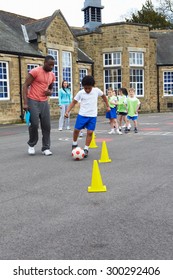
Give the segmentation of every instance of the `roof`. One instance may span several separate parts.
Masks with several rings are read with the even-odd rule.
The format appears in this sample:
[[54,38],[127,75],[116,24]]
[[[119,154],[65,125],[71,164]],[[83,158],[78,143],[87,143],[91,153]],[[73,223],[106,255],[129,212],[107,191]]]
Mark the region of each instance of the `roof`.
[[[27,17],[4,11],[0,10],[0,38],[1,36],[0,52],[5,53],[12,53],[42,57],[42,53],[38,50],[37,45],[37,37],[38,33],[44,33],[55,16],[60,15],[62,16],[72,34],[73,34],[75,41],[78,36],[83,35],[87,35],[94,32],[99,33],[101,28],[97,27],[93,32],[84,27],[71,27],[69,26],[60,10],[56,10],[53,15],[48,17],[37,20],[32,18]],[[150,31],[150,37],[157,39],[157,65],[173,65],[173,55],[172,57],[173,49],[173,30],[160,30],[158,31]],[[80,62],[93,63],[92,59],[85,53],[80,49],[78,49],[78,57],[77,61]],[[101,24],[100,27],[112,25],[128,24],[130,23],[121,22],[119,23]],[[24,38],[24,32],[26,27],[26,38]],[[22,25],[23,27],[24,30],[22,30]],[[27,40],[27,35],[28,37],[28,43]]]
[[1,41],[0,48],[0,52],[7,53],[16,53],[25,55],[38,56],[42,56],[41,52],[36,49],[31,43],[27,43],[24,39],[24,37],[5,24],[5,23],[0,20],[0,35]]
[[151,38],[153,38],[157,39],[157,65],[173,65],[173,55],[172,57],[173,51],[173,31],[169,30],[164,30],[160,31],[160,30],[158,31],[151,31],[150,34]]
[[27,42],[26,41],[24,37],[22,29],[22,25],[25,26],[25,24],[37,21],[35,19],[26,17],[12,13],[6,12],[1,10],[0,13],[0,38],[1,36],[0,52],[7,53],[11,53],[35,56],[39,56],[37,57],[43,56],[42,54],[37,48],[34,44]]
[[[60,10],[58,10],[53,13],[53,15],[48,17],[37,20],[30,18],[11,13],[3,11],[0,11],[0,38],[1,36],[0,52],[7,53],[11,53],[35,56],[43,56],[41,52],[37,48],[37,33],[43,33],[48,27],[51,22],[55,16],[61,14],[66,23],[73,35],[75,41],[76,39],[75,35],[70,27],[69,27]],[[78,49],[78,55],[77,62],[83,62],[91,64],[93,63],[92,59],[85,53],[82,50]],[[21,25],[23,25],[26,30],[26,38],[28,35],[28,42],[25,40]]]
[[86,63],[92,64],[93,62],[93,60],[85,53],[79,48],[78,49],[78,58],[77,62]]
[[75,36],[74,35],[71,29],[63,15],[60,10],[56,10],[52,15],[47,17],[26,23],[25,27],[26,27],[30,42],[32,40],[37,40],[37,33],[44,33],[45,31],[48,27],[54,18],[55,16],[60,15],[66,23],[69,29],[73,36]]

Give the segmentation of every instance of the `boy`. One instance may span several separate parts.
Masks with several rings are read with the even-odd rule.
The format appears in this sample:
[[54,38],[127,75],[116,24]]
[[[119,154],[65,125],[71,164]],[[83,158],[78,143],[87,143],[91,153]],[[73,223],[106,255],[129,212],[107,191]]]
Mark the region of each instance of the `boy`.
[[117,128],[116,129],[117,134],[122,135],[122,133],[119,129],[117,119],[117,106],[118,102],[117,101],[117,97],[116,97],[114,92],[112,88],[108,88],[107,95],[108,93],[108,103],[110,107],[110,111],[108,112],[106,112],[106,118],[109,119],[110,123],[111,131],[107,133],[110,134],[115,134],[115,129],[113,128]]
[[125,124],[126,125],[124,126],[129,128],[127,124],[127,106],[126,108],[127,101],[127,97],[128,93],[126,88],[119,88],[118,91],[118,107],[117,109],[119,117],[118,119],[119,125],[119,129],[121,132],[122,126],[122,125],[123,120]]
[[88,151],[90,143],[91,143],[93,131],[95,130],[98,110],[98,97],[101,96],[106,105],[107,109],[107,111],[111,111],[108,103],[107,98],[99,88],[95,87],[94,88],[95,82],[95,81],[93,77],[89,75],[87,75],[83,78],[82,83],[83,89],[78,92],[72,101],[70,105],[69,105],[65,114],[65,117],[69,118],[68,117],[71,110],[76,104],[78,102],[80,102],[80,107],[79,112],[77,116],[75,125],[73,133],[73,138],[72,149],[76,148],[78,145],[77,141],[79,134],[80,130],[86,128],[87,132],[84,150],[85,156],[83,157],[87,158],[88,156]]
[[[136,133],[138,132],[137,127],[138,111],[140,106],[140,102],[138,98],[135,95],[135,89],[131,88],[130,87],[129,92],[127,100],[127,125],[129,125],[131,119],[134,123],[134,132]],[[126,126],[125,132],[127,132],[127,128]]]

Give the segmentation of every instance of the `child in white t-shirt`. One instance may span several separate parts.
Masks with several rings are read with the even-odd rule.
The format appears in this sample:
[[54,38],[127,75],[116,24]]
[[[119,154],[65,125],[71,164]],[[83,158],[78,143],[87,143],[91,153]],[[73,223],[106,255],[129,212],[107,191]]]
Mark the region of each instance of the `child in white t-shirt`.
[[99,96],[102,97],[102,98],[106,105],[107,109],[107,111],[110,111],[110,108],[107,99],[106,95],[98,88],[94,87],[95,83],[95,81],[93,77],[89,75],[87,75],[82,79],[82,83],[83,89],[78,92],[67,109],[65,115],[68,119],[68,116],[71,110],[76,104],[78,102],[80,102],[80,107],[79,112],[77,116],[75,125],[73,133],[73,138],[72,149],[76,148],[79,144],[77,142],[80,130],[86,128],[87,132],[84,150],[85,155],[85,159],[88,155],[88,151],[90,143],[91,143],[93,131],[95,130],[98,111],[98,104],[97,106]]

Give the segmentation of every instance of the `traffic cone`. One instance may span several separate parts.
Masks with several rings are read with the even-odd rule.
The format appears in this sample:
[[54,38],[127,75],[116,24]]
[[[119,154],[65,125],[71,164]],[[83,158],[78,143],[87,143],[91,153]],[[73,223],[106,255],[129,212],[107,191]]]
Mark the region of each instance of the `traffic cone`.
[[94,160],[93,163],[93,169],[91,182],[91,186],[88,186],[88,192],[106,192],[107,190],[105,185],[103,185],[102,180],[102,179],[99,168],[97,160]]
[[109,158],[107,147],[106,144],[106,141],[103,141],[102,144],[101,159],[100,157],[99,163],[104,163],[113,161]]
[[95,138],[95,134],[93,131],[92,137],[91,144],[90,142],[89,148],[97,148],[98,147],[95,140],[96,136]]

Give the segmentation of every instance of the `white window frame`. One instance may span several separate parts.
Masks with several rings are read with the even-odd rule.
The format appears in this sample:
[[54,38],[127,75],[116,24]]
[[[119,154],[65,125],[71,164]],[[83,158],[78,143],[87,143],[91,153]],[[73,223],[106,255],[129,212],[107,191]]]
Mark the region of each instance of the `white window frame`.
[[[142,68],[130,68],[130,88],[134,88],[135,90],[135,92],[137,97],[144,97],[144,69]],[[142,72],[142,75],[138,76],[140,75],[136,75],[132,76],[135,78],[131,81],[132,74],[131,76],[131,71],[134,71],[139,73]],[[140,80],[142,77],[142,81]]]
[[[104,69],[104,87],[105,93],[109,87],[113,88],[114,90],[118,90],[118,88],[122,87],[122,77],[121,68],[108,68]],[[106,79],[106,72],[109,72],[110,73],[108,77]],[[109,81],[106,81],[107,80]]]
[[27,64],[27,70],[28,72],[32,70],[34,68],[38,67],[40,65],[38,64],[34,64],[31,63]]
[[[112,52],[104,53],[103,56],[103,63],[104,67],[117,66],[121,66],[122,56],[120,51],[116,51],[118,52]],[[105,63],[106,62],[108,63]]]
[[56,81],[54,82],[53,93],[53,94],[49,97],[53,99],[58,98],[58,92],[60,87],[59,82],[59,54],[58,50],[52,49],[48,49],[48,55],[50,55],[54,57],[55,61],[54,67],[53,70],[54,75],[55,73]]
[[[167,70],[163,72],[163,94],[164,96],[168,96],[172,97],[173,95],[173,70],[171,71],[172,70]],[[167,74],[167,80],[169,81],[165,81],[165,74]],[[168,80],[169,76],[168,78],[168,75],[170,72],[170,76],[171,80]],[[166,89],[167,86],[167,91]]]
[[[138,51],[129,51],[129,59],[130,73],[129,71],[130,79],[130,87],[134,88],[137,97],[144,97],[144,52]],[[134,72],[137,74],[133,75],[133,73]],[[142,73],[142,75],[139,74]]]
[[[10,100],[10,93],[9,78],[9,63],[5,61],[0,61],[0,63],[5,64],[6,72],[6,79],[4,78],[0,79],[0,82],[5,83],[6,83],[7,91],[7,97],[0,97],[0,101],[3,101]],[[3,85],[2,87],[2,94],[3,92]],[[1,87],[0,85],[0,89],[1,91]]]
[[88,69],[86,68],[82,68],[80,69],[79,70],[79,74],[80,88],[81,90],[83,88],[82,84],[82,80],[84,77],[85,76],[88,74]]
[[142,67],[144,66],[144,54],[145,53],[141,52],[136,51],[138,52],[132,51],[134,52],[129,52],[129,65],[135,67],[139,66]]
[[[115,51],[113,52],[107,52],[103,54],[103,62],[104,68],[103,72],[104,78],[104,91],[106,92],[109,87],[111,87],[115,90],[116,90],[122,86],[122,74],[121,67],[122,57],[122,53],[119,51]],[[107,76],[106,77],[106,72],[110,74]]]
[[[69,87],[72,93],[73,84],[72,83],[72,57],[71,52],[67,51],[62,51],[62,64],[63,80],[66,80],[68,82],[69,86]],[[67,68],[69,68],[70,71],[68,76],[67,73],[64,73],[64,69]]]

